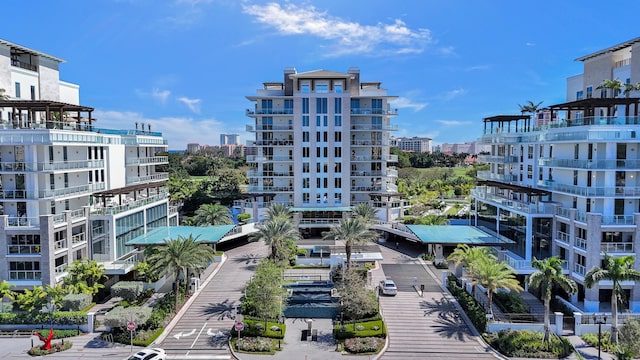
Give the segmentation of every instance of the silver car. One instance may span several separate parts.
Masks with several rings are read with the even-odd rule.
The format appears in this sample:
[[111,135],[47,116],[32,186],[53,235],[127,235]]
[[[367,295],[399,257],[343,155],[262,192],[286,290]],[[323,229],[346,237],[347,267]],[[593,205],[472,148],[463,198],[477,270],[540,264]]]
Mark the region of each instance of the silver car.
[[159,348],[149,348],[138,351],[136,354],[131,355],[127,360],[166,360],[166,354],[164,350]]
[[380,295],[384,295],[395,296],[397,293],[397,287],[394,281],[389,279],[385,279],[385,280],[380,281],[378,288],[379,293]]

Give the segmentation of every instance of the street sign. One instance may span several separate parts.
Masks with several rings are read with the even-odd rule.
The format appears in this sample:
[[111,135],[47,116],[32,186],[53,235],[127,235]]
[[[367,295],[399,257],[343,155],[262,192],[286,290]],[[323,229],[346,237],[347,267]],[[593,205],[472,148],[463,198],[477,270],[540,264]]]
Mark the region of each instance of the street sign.
[[244,330],[244,326],[243,322],[236,322],[235,325],[235,330],[239,332]]
[[136,323],[133,321],[128,321],[127,324],[127,330],[132,331],[134,331],[136,328]]

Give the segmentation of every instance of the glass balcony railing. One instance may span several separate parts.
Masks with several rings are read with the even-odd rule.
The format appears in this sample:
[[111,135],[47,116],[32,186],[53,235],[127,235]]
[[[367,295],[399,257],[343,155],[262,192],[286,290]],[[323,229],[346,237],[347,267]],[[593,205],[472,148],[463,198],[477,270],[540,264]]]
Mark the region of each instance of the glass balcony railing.
[[246,161],[249,162],[277,162],[282,161],[284,162],[293,161],[293,157],[291,156],[281,156],[275,155],[275,156],[253,155],[247,155],[246,157]]
[[587,241],[584,239],[577,237],[575,237],[574,241],[574,245],[575,247],[586,251],[587,249]]
[[246,127],[246,131],[250,132],[271,131],[293,131],[293,125],[254,125],[256,126],[251,125],[247,125]]
[[398,128],[397,124],[390,125],[368,124],[352,124],[351,126],[351,130],[372,131],[396,131],[399,129]]
[[156,174],[144,176],[136,177],[127,177],[126,180],[127,185],[131,185],[134,184],[151,182],[168,180],[170,174],[166,173],[156,173]]
[[518,157],[516,156],[506,156],[484,155],[478,155],[478,160],[479,162],[488,163],[517,163],[518,161]]
[[602,242],[600,246],[601,252],[608,253],[634,253],[634,247],[632,242]]
[[556,235],[556,240],[564,243],[568,245],[570,245],[571,241],[570,240],[570,235],[567,233],[563,233],[565,232],[558,231]]
[[601,170],[619,169],[624,170],[636,170],[640,169],[640,160],[585,160],[566,159],[542,158],[538,160],[538,166],[544,166],[564,168],[586,169]]
[[574,273],[575,273],[579,275],[584,277],[586,273],[586,267],[582,265],[576,263],[575,265],[574,263]]
[[154,156],[150,157],[132,158],[127,159],[126,164],[129,165],[148,165],[167,164],[168,162],[168,157],[166,156]]
[[392,109],[394,110],[389,109],[375,108],[352,108],[350,112],[350,114],[355,115],[397,115],[398,113],[397,109]]
[[537,184],[540,188],[586,197],[635,197],[640,196],[640,187],[625,186],[603,187],[589,187],[556,183],[551,180],[539,180]]
[[478,171],[477,174],[477,178],[483,180],[491,180],[503,182],[513,183],[518,181],[518,179],[517,175],[511,174],[500,174],[494,173],[490,171]]
[[105,183],[94,183],[90,184],[52,190],[39,190],[39,198],[50,198],[64,196],[68,196],[77,195],[85,193],[90,193],[96,191],[103,190],[105,187]]
[[264,109],[256,109],[252,110],[250,109],[246,109],[246,114],[249,115],[292,115],[294,112],[292,108],[284,109],[262,108]]

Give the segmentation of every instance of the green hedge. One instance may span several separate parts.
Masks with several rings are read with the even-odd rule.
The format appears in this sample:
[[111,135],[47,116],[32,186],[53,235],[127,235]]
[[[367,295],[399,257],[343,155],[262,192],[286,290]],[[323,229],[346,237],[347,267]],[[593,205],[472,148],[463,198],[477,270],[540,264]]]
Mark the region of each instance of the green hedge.
[[[136,346],[147,347],[154,341],[159,337],[164,330],[164,328],[157,328],[159,329],[148,330],[134,331],[134,337],[132,343]],[[114,333],[114,341],[123,344],[131,344],[131,335],[129,331],[119,331]]]
[[[72,337],[81,335],[83,331],[77,330],[62,330],[54,329],[54,335],[53,339],[59,339]],[[49,334],[50,329],[34,329],[34,334],[36,330],[41,336],[42,336],[46,338]]]
[[92,303],[92,294],[80,293],[82,294],[68,294],[63,297],[62,302],[62,307],[64,310],[75,311],[80,311],[84,309]]
[[53,325],[81,325],[86,324],[87,320],[86,312],[72,311],[63,311],[59,312],[54,312],[50,314],[42,313],[31,314],[29,313],[0,313],[0,324],[24,324],[49,325],[49,320],[50,318]]
[[353,323],[346,323],[344,325],[335,325],[333,331],[335,339],[339,340],[357,337],[375,337],[386,338],[386,326],[382,320],[372,320],[374,321],[356,322],[355,327]]
[[465,291],[462,287],[457,284],[457,280],[454,275],[450,275],[448,280],[448,289],[457,300],[477,330],[481,333],[486,330],[487,320],[485,310],[479,305],[478,305],[474,298]]

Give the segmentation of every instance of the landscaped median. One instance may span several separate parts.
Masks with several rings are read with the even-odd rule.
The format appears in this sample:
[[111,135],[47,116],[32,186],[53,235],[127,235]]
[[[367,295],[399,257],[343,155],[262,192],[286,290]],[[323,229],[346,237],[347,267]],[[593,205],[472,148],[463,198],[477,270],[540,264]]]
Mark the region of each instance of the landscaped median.
[[338,350],[343,350],[350,353],[363,354],[372,354],[377,353],[381,350],[385,343],[385,339],[387,334],[385,325],[380,316],[380,315],[370,319],[365,319],[358,321],[354,324],[353,322],[342,325],[334,325],[333,334],[338,346]]
[[286,331],[286,325],[272,321],[265,321],[260,319],[249,317],[245,317],[243,323],[243,330],[238,332],[234,326],[231,330],[231,348],[239,352],[244,352],[266,354],[272,354],[281,349],[282,341]]

